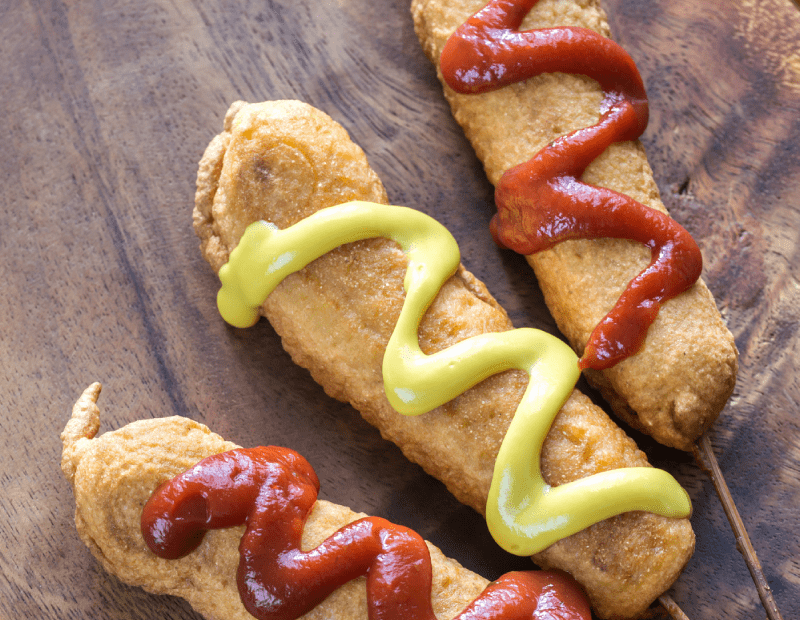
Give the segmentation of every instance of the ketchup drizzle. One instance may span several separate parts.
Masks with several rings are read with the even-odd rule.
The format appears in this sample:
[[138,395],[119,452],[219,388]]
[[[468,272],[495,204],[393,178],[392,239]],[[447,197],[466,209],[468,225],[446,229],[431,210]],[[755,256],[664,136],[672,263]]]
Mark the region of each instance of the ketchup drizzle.
[[[319,492],[319,481],[309,462],[292,450],[272,446],[235,450],[209,457],[157,489],[145,506],[141,518],[142,534],[149,548],[162,558],[177,559],[197,549],[206,530],[245,524],[247,529],[240,542],[240,561],[237,578],[240,596],[248,612],[261,620],[295,620],[315,607],[341,585],[364,574],[367,578],[367,594],[370,620],[435,620],[431,602],[432,569],[428,548],[419,534],[377,517],[363,518],[343,527],[314,549],[304,553],[300,547],[303,527]],[[490,585],[458,616],[457,620],[523,619],[544,620],[590,620],[589,605],[576,583],[563,574],[538,571],[508,573]]]
[[598,81],[604,93],[599,122],[556,139],[527,162],[507,170],[496,187],[495,197],[498,210],[491,223],[491,232],[498,244],[526,255],[542,251],[568,239],[623,238],[637,241],[652,249],[649,266],[632,279],[614,307],[593,330],[579,363],[581,368],[606,369],[638,351],[663,302],[690,288],[702,273],[702,257],[698,246],[684,228],[665,214],[648,207],[623,194],[579,181],[586,168],[612,143],[639,139],[648,124],[648,104],[642,79],[631,57],[617,44],[589,29],[572,27],[519,31],[522,21],[538,0],[493,0],[454,32],[441,54],[440,65],[446,83],[457,92],[466,94],[487,92],[547,72],[582,74]]

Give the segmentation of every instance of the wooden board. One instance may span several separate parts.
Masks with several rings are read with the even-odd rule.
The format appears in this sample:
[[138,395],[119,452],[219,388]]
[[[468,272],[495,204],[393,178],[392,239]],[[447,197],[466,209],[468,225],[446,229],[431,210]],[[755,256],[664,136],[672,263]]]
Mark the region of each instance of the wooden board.
[[[196,618],[185,603],[127,587],[102,571],[74,532],[72,494],[59,469],[60,434],[76,397],[91,381],[102,381],[103,431],[140,418],[179,414],[200,420],[227,438],[244,445],[283,444],[302,452],[319,471],[323,497],[412,527],[463,563],[490,578],[530,563],[499,552],[478,517],[389,445],[349,407],[329,399],[304,371],[292,364],[268,323],[242,332],[225,327],[214,306],[217,280],[200,256],[190,222],[196,163],[231,101],[300,98],[332,114],[365,150],[394,202],[429,212],[455,232],[466,264],[508,309],[516,325],[556,331],[529,269],[519,257],[494,247],[485,228],[493,212],[492,190],[442,98],[440,86],[413,33],[407,1],[207,0],[119,0],[96,2],[29,0],[5,3],[0,12],[3,207],[5,224],[0,231],[0,411],[0,470],[4,492],[0,519],[0,617],[69,619]],[[800,167],[800,13],[789,0],[722,2],[609,0],[607,7],[615,36],[637,61],[650,94],[651,122],[644,140],[668,208],[696,236],[705,256],[705,276],[742,352],[737,391],[710,436],[785,619],[800,617],[800,546],[796,532],[800,491],[799,381],[792,363],[800,352],[798,258]],[[692,495],[698,552],[671,593],[692,620],[764,617],[757,596],[711,485],[689,457],[636,436],[655,462],[678,476]]]

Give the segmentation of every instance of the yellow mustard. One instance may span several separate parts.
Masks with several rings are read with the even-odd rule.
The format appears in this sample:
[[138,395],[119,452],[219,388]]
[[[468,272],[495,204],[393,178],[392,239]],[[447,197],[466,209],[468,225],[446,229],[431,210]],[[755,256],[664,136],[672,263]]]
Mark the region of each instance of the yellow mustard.
[[643,510],[671,517],[686,517],[692,512],[688,494],[669,473],[650,467],[626,468],[603,472],[553,488],[541,476],[540,459],[542,445],[555,416],[569,396],[580,373],[576,355],[565,343],[543,331],[527,328],[475,336],[430,356],[422,353],[418,341],[419,323],[444,282],[455,273],[461,259],[456,241],[443,226],[425,214],[409,208],[361,202],[352,202],[319,211],[283,231],[265,221],[251,224],[219,273],[222,284],[216,303],[224,320],[237,327],[249,327],[259,319],[259,309],[273,289],[286,277],[342,244],[380,236],[395,240],[409,257],[404,283],[406,299],[382,361],[386,397],[401,415],[419,415],[442,405],[489,376],[510,369],[525,370],[529,376],[528,385],[499,451],[487,503],[487,521],[491,534],[502,548],[517,555],[530,555],[601,520],[627,511]]

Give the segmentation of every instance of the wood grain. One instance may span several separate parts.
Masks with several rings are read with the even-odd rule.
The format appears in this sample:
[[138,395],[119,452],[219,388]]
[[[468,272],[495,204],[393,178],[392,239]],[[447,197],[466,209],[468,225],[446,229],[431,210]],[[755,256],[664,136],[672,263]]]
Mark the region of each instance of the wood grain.
[[[77,537],[72,522],[73,498],[59,471],[60,434],[76,397],[95,379],[105,384],[100,401],[104,431],[144,417],[178,414],[198,419],[237,444],[284,444],[305,454],[321,475],[322,497],[411,526],[469,567],[491,578],[529,563],[498,552],[480,519],[379,437],[351,408],[330,400],[305,372],[293,365],[267,323],[241,332],[224,326],[213,304],[218,284],[198,252],[190,221],[196,164],[232,99],[300,98],[326,111],[345,126],[379,172],[393,202],[423,209],[451,228],[461,245],[465,264],[489,285],[516,323],[556,331],[525,261],[494,247],[485,229],[494,209],[490,186],[451,115],[413,32],[407,2],[273,0],[227,3],[220,0],[25,0],[0,7],[0,57],[2,68],[4,226],[0,231],[0,362],[0,468],[5,494],[0,516],[0,617],[70,619],[197,618],[183,602],[145,594],[104,574]],[[784,617],[800,617],[800,548],[795,531],[800,501],[800,384],[792,363],[800,352],[798,258],[800,159],[800,11],[790,0],[723,2],[609,0],[607,7],[615,36],[638,62],[651,98],[651,124],[643,139],[668,209],[696,236],[705,256],[705,276],[742,352],[738,390],[710,436]],[[671,594],[692,620],[761,617],[760,604],[710,483],[688,457],[637,437],[655,462],[677,474],[692,495],[699,549]]]

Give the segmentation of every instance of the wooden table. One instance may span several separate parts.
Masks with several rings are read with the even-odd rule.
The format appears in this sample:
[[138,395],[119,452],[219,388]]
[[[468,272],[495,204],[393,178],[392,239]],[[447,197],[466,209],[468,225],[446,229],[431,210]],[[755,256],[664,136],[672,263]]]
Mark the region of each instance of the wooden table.
[[[406,0],[307,1],[135,0],[104,2],[30,0],[4,3],[1,13],[3,225],[0,234],[0,364],[0,472],[4,494],[0,511],[0,613],[3,618],[196,618],[189,605],[125,586],[102,570],[75,534],[72,494],[59,469],[60,433],[80,392],[94,380],[102,381],[103,431],[142,418],[178,414],[198,419],[235,443],[288,445],[306,455],[321,475],[323,497],[412,527],[469,567],[491,577],[529,562],[497,551],[481,520],[387,443],[349,407],[332,400],[288,358],[268,323],[241,332],[225,326],[215,309],[216,278],[201,258],[190,222],[196,163],[231,101],[298,97],[332,114],[365,150],[394,202],[425,210],[450,227],[461,244],[465,265],[486,282],[517,323],[556,331],[531,274],[519,257],[495,249],[485,229],[493,210],[491,187],[441,97],[440,86],[414,35]],[[644,140],[666,204],[699,241],[705,256],[705,277],[741,349],[738,389],[710,436],[785,619],[800,617],[800,545],[796,531],[800,493],[799,383],[794,360],[799,354],[800,102],[800,13],[791,1],[727,2],[611,0],[606,4],[616,37],[637,61],[649,90],[652,117]],[[763,618],[760,604],[712,486],[688,455],[659,447],[637,436],[654,462],[677,475],[692,495],[698,551],[671,593],[692,620]]]

